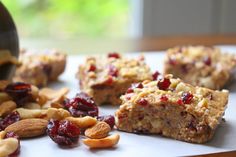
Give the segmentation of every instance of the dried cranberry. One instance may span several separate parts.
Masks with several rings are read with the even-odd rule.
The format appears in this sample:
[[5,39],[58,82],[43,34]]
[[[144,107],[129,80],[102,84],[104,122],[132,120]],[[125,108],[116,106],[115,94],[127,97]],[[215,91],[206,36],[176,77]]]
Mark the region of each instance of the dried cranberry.
[[80,133],[80,129],[74,124],[69,121],[65,120],[61,121],[57,120],[53,120],[51,119],[48,124],[47,127],[47,133],[50,138],[56,143],[60,145],[64,145],[69,146],[76,144],[78,141],[78,140]]
[[96,66],[92,64],[91,64],[88,71],[91,72],[97,71],[96,70]]
[[112,52],[108,54],[108,58],[114,58],[119,59],[120,57],[120,55],[119,54],[115,52]]
[[133,93],[134,92],[133,87],[132,89],[131,87],[127,89],[126,93]]
[[13,157],[17,156],[20,152],[20,143],[19,136],[17,135],[13,132],[7,132],[5,136],[4,135],[4,139],[11,138],[16,138],[18,141],[18,146],[16,150],[14,151],[16,152],[14,152],[7,157]]
[[158,81],[157,85],[159,89],[163,90],[167,90],[169,88],[170,84],[171,84],[170,79],[166,78],[162,78],[162,79]]
[[30,94],[31,90],[31,85],[26,83],[21,82],[18,82],[10,84],[5,88],[5,92],[7,92],[13,99],[17,104],[17,105],[21,105],[26,102],[31,100],[32,99],[32,95]]
[[192,99],[193,99],[193,95],[191,93],[187,92],[188,93],[183,93],[182,97],[181,97],[184,104],[190,104]]
[[177,64],[177,63],[176,59],[172,58],[169,58],[169,64],[173,65],[173,66]]
[[190,68],[187,64],[183,64],[182,66],[181,64],[181,71],[186,74],[188,73]]
[[137,103],[141,105],[142,106],[147,106],[148,105],[148,101],[144,98],[140,98],[142,99],[139,99]]
[[152,76],[153,80],[157,80],[159,75],[161,74],[157,71],[153,73]]
[[131,85],[134,90],[134,88],[138,88],[142,89],[144,87],[142,83],[135,83]]
[[48,77],[51,75],[52,71],[52,66],[48,64],[41,64],[43,71]]
[[68,100],[64,103],[65,108],[67,108],[73,116],[79,117],[88,116],[86,115],[91,116],[93,117],[98,116],[98,108],[93,99],[85,93],[81,92],[76,95],[76,97]]
[[112,129],[113,128],[115,124],[115,120],[114,116],[110,115],[106,116],[99,116],[97,117],[98,121],[102,121],[107,123],[110,127]]
[[177,101],[178,106],[179,105],[183,105],[183,101],[180,99],[178,100]]
[[3,130],[8,126],[20,120],[20,116],[18,112],[16,111],[15,111],[11,113],[4,118],[0,121],[0,131]]
[[119,76],[118,75],[118,69],[113,65],[109,65],[108,69],[109,67],[108,75],[115,77]]
[[208,56],[207,56],[203,58],[203,63],[204,61],[205,65],[210,66],[211,64],[211,58]]
[[168,97],[166,95],[162,95],[160,98],[161,101],[164,102],[168,101]]

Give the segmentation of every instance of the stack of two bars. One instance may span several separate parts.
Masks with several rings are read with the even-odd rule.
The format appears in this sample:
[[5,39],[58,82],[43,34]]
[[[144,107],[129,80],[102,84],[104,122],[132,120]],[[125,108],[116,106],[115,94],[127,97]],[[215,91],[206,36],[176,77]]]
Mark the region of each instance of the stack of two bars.
[[[172,48],[168,51],[165,63],[165,73],[172,73],[176,77],[186,76],[182,77],[184,81],[173,78],[171,74],[163,76],[158,73],[151,74],[149,67],[145,63],[142,57],[135,59],[130,59],[122,58],[119,54],[113,53],[104,58],[94,57],[88,58],[85,64],[80,66],[77,76],[80,81],[80,87],[82,91],[86,92],[93,97],[95,101],[99,105],[106,103],[116,105],[120,105],[120,107],[116,112],[116,127],[120,130],[129,132],[158,134],[180,140],[197,143],[203,143],[209,140],[213,137],[214,133],[224,114],[228,100],[228,90],[217,91],[211,89],[220,89],[229,80],[230,72],[236,66],[235,57],[228,55],[225,58],[216,48],[194,47],[183,47],[181,48],[173,48],[179,51],[174,53]],[[189,79],[186,75],[177,75],[180,70],[187,73],[196,72],[198,74],[189,74]],[[205,83],[204,78],[215,82]],[[205,50],[210,51],[208,54],[204,53]],[[209,88],[194,86],[194,85],[204,86]],[[191,62],[191,66],[184,61]],[[209,56],[206,60],[204,56]],[[219,80],[224,81],[219,84]],[[203,66],[210,66],[206,68]],[[221,79],[216,79],[218,77]]]

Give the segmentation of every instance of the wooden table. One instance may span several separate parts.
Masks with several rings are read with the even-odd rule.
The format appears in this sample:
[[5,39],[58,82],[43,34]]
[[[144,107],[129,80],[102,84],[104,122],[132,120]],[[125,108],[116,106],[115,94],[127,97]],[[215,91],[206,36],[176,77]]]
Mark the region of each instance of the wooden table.
[[[71,54],[83,54],[100,53],[104,53],[112,51],[125,52],[155,51],[162,50],[178,45],[204,45],[208,46],[219,45],[236,45],[236,34],[232,34],[230,35],[210,35],[188,36],[184,36],[162,37],[153,37],[138,39],[118,39],[114,40],[110,39],[67,39],[69,40],[61,39],[25,39],[21,40],[21,47],[28,48],[38,49],[53,48],[57,48],[65,51]],[[196,157],[236,157],[236,151],[230,151],[232,152],[227,152],[212,154],[200,155]]]
[[53,48],[57,48],[63,50],[69,54],[81,54],[102,53],[106,53],[112,51],[124,52],[151,51],[164,50],[171,47],[178,45],[204,45],[208,46],[219,45],[236,45],[236,34],[232,34],[230,35],[213,35],[183,36],[161,37],[150,37],[134,39],[87,39],[83,38],[75,39],[20,39],[21,47],[28,48],[38,49]]

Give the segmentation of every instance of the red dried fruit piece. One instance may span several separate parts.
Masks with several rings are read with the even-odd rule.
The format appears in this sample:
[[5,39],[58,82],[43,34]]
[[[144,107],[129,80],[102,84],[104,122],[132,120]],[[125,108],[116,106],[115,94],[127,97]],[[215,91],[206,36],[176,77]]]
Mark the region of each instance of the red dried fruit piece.
[[115,120],[114,116],[110,115],[106,115],[108,116],[98,116],[97,119],[98,121],[102,121],[107,123],[110,127],[112,129],[113,128],[115,124]]
[[177,64],[177,62],[175,58],[170,58],[168,59],[169,61],[168,60],[169,64],[173,65],[173,66]]
[[147,106],[148,105],[148,101],[144,98],[140,98],[142,99],[139,99],[137,103],[142,106]]
[[30,92],[31,92],[31,85],[26,83],[20,82],[15,82],[17,83],[12,83],[6,86],[5,91],[5,92],[9,94],[17,104],[17,105],[21,105],[25,103],[26,102],[30,101],[32,98],[32,96]]
[[153,73],[152,76],[153,80],[157,80],[159,75],[161,74],[157,71]]
[[114,58],[119,59],[120,57],[120,55],[119,54],[115,52],[112,52],[108,54],[108,58]]
[[96,66],[92,64],[91,64],[88,70],[88,72],[92,72],[96,71]]
[[65,120],[60,121],[58,120],[53,120],[51,119],[48,124],[47,129],[47,133],[50,138],[56,143],[60,145],[64,145],[69,146],[76,144],[78,141],[78,140],[80,133],[80,129],[74,124],[69,121]]
[[142,83],[135,83],[131,85],[134,90],[134,88],[138,88],[142,89],[144,87]]
[[171,84],[170,79],[166,78],[162,78],[162,79],[158,81],[157,86],[159,89],[163,90],[167,90],[169,88],[170,84]]
[[135,88],[139,88],[142,89],[144,87],[142,83],[133,83],[130,88],[127,89],[126,93],[133,93]]
[[183,105],[183,102],[180,98],[177,102],[178,105]]
[[109,67],[108,75],[115,77],[119,76],[118,75],[118,69],[113,65],[109,65],[108,69]]
[[131,87],[127,89],[126,93],[133,93],[134,92],[133,87],[132,89]]
[[18,146],[15,152],[14,152],[7,157],[14,157],[18,156],[18,155],[20,152],[20,143],[19,136],[17,135],[13,132],[7,132],[5,136],[4,135],[4,139],[9,138],[16,138],[18,141]]
[[183,93],[182,97],[181,98],[184,104],[190,104],[192,99],[193,99],[193,95],[191,93],[187,92],[188,93]]
[[211,58],[208,56],[207,56],[203,58],[203,63],[204,61],[205,65],[210,66],[211,64]]
[[4,118],[0,121],[0,131],[3,130],[8,126],[20,120],[20,116],[18,112],[16,111],[13,112],[9,114]]
[[164,102],[168,101],[168,97],[166,95],[162,95],[160,98],[161,101]]
[[81,92],[76,95],[76,97],[68,100],[64,103],[65,108],[69,110],[69,111],[73,116],[80,117],[87,116],[91,116],[93,117],[98,116],[98,108],[93,99],[85,93]]

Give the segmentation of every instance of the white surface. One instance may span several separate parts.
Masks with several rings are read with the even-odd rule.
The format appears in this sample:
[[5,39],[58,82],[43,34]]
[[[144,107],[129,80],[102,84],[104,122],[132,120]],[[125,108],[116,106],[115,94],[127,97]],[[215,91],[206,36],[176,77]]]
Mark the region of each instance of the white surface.
[[[86,147],[82,142],[82,137],[80,137],[80,141],[78,146],[74,148],[61,148],[56,144],[47,136],[35,139],[21,140],[21,152],[20,157],[66,157],[74,157],[78,156],[81,157],[110,156],[114,157],[129,156],[141,157],[154,156],[179,156],[188,155],[201,154],[225,151],[236,150],[236,115],[235,117],[236,109],[235,103],[236,101],[236,83],[233,83],[230,87],[230,95],[228,107],[226,111],[225,116],[226,122],[223,122],[218,128],[213,139],[209,142],[205,144],[192,144],[162,137],[158,135],[140,135],[128,133],[120,132],[119,133],[121,136],[120,141],[116,147],[111,149],[95,150],[91,150]],[[60,79],[61,81],[50,85],[55,88],[66,86],[70,88],[71,90],[68,97],[72,97],[79,91],[78,82],[75,78],[75,74],[77,70],[78,65],[83,62],[84,58],[83,56],[69,57],[67,68],[65,72]],[[162,62],[164,55],[163,53],[148,52],[150,53],[145,53],[147,63],[150,65],[153,71],[156,69],[161,71],[162,67]],[[101,106],[100,111],[101,115],[104,114],[113,114],[118,107]],[[228,51],[236,51],[236,47],[224,47]],[[137,56],[138,53],[128,54],[128,56]],[[113,133],[117,131],[113,131]]]

